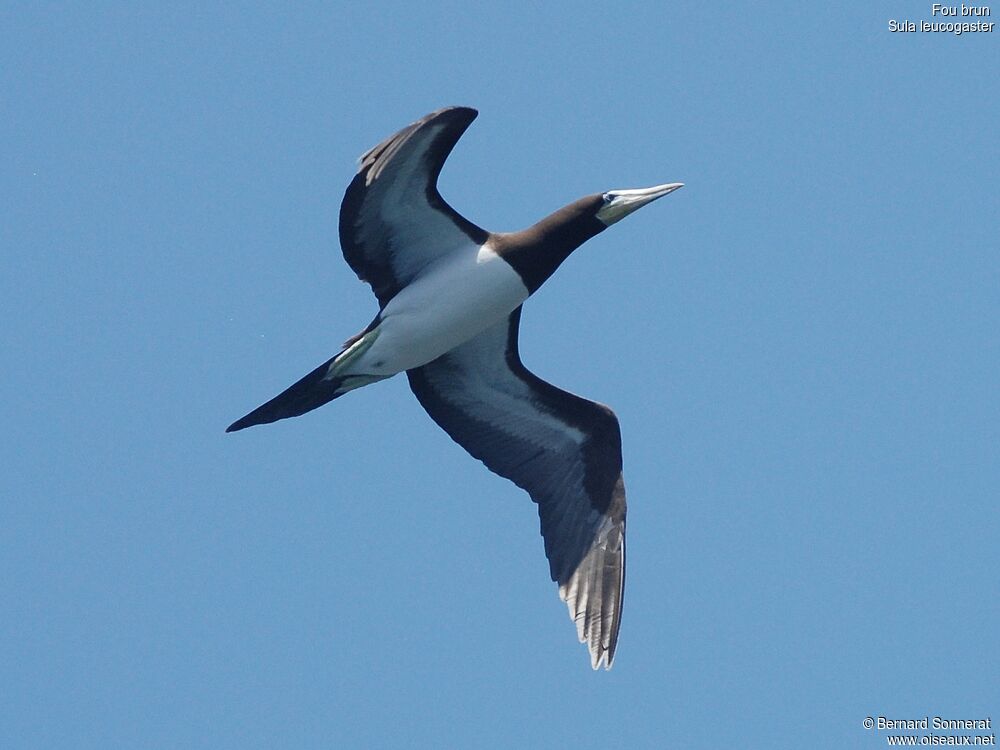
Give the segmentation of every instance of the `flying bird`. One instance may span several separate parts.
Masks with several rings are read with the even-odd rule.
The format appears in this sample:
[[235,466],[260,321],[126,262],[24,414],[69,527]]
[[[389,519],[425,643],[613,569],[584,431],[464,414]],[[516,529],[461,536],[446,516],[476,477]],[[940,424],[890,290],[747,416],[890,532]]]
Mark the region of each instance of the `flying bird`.
[[588,645],[593,669],[612,667],[620,628],[624,579],[626,506],[619,422],[610,408],[566,392],[536,376],[523,365],[517,347],[522,305],[576,248],[635,210],[682,187],[676,182],[642,189],[612,190],[582,197],[521,232],[490,233],[457,213],[441,196],[436,185],[445,160],[478,113],[472,108],[452,107],[435,111],[396,133],[360,157],[360,169],[348,187],[341,206],[339,229],[344,258],[355,273],[372,287],[380,311],[366,328],[346,341],[341,351],[283,392],[228,427],[229,432],[304,414],[356,388],[406,372],[412,392],[429,415],[452,439],[491,470],[527,491],[537,505],[550,573],[574,621],[580,641]]

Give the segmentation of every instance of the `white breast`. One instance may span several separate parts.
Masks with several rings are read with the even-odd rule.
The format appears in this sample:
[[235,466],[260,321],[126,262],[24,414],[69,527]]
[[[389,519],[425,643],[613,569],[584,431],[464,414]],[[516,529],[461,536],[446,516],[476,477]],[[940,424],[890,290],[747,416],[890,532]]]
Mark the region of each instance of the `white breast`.
[[378,338],[369,350],[350,367],[351,374],[365,373],[386,376],[428,363],[508,316],[528,297],[529,292],[518,273],[487,245],[462,248],[430,266],[393,298],[382,312]]

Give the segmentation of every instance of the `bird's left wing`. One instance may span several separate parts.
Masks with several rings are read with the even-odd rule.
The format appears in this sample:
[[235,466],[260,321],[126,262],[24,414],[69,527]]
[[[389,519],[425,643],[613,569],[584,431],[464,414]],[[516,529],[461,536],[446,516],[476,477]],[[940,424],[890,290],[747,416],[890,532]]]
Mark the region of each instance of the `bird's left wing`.
[[396,293],[419,275],[422,270],[439,258],[463,246],[471,249],[485,243],[488,233],[462,217],[444,201],[437,189],[437,181],[444,162],[461,136],[478,114],[475,109],[463,107],[451,107],[434,112],[403,129],[361,156],[359,171],[347,189],[340,211],[340,239],[345,259],[361,279],[369,283],[383,308]]
[[551,575],[576,624],[579,638],[589,646],[593,668],[612,666],[620,626],[625,564],[625,493],[621,470],[621,444],[618,420],[609,408],[558,389],[529,372],[520,361],[517,344],[520,307],[508,319],[426,365],[407,372],[411,388],[429,415],[457,442],[490,469],[526,490],[537,504]]

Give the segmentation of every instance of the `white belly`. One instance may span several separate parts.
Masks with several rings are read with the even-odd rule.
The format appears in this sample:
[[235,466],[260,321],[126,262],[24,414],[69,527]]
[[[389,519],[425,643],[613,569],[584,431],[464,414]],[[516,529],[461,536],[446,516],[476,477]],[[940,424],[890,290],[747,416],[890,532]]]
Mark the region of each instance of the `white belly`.
[[528,290],[515,270],[486,245],[472,249],[463,248],[433,265],[396,295],[383,310],[375,342],[349,369],[349,373],[387,376],[428,363],[508,316],[528,297]]

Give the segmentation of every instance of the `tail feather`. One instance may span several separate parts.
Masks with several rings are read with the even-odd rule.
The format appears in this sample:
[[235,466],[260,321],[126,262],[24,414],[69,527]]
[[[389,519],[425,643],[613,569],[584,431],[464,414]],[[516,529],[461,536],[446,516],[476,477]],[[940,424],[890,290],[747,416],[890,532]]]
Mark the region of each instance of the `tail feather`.
[[227,427],[226,432],[234,432],[254,425],[270,423],[286,418],[299,416],[331,401],[349,390],[342,388],[344,377],[328,377],[332,365],[336,358],[332,358],[314,370],[278,395]]
[[344,350],[314,370],[278,395],[229,426],[225,432],[234,432],[254,425],[270,423],[286,418],[298,416],[317,408],[353,389],[383,379],[383,376],[360,374],[348,374],[350,367],[374,342],[378,336],[377,319],[366,330],[346,342]]

